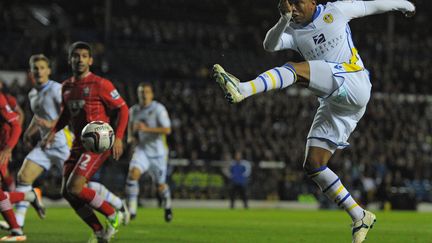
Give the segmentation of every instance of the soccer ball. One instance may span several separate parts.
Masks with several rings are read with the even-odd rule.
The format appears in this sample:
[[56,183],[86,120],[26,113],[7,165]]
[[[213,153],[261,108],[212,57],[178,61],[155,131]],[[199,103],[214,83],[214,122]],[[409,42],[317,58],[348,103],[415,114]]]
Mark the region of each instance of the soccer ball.
[[85,126],[82,130],[81,135],[81,141],[84,148],[89,151],[96,153],[102,153],[108,150],[113,146],[114,140],[114,132],[112,127],[108,123],[101,121],[92,121]]

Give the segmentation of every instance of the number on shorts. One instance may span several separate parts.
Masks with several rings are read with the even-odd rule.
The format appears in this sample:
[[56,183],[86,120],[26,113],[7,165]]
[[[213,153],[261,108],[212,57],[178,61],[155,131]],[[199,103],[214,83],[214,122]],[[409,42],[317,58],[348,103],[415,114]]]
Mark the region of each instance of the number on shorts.
[[91,156],[88,154],[83,153],[78,162],[79,166],[80,169],[82,170],[86,170],[86,168],[91,159]]

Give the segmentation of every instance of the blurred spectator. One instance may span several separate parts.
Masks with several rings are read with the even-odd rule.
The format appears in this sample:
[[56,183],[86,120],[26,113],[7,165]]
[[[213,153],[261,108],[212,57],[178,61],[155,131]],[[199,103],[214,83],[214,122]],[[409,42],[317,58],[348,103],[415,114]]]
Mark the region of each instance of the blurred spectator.
[[229,190],[230,198],[230,207],[232,210],[235,206],[235,200],[237,195],[242,199],[244,208],[247,209],[248,207],[248,198],[247,193],[248,195],[247,188],[248,190],[249,177],[251,173],[251,164],[249,161],[242,159],[242,155],[240,151],[235,151],[234,159],[231,164],[229,169],[230,173],[230,192]]

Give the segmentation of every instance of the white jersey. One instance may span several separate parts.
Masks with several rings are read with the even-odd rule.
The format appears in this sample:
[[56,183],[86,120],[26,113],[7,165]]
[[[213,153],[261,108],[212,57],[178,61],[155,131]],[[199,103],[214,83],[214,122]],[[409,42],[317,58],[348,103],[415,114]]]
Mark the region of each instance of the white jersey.
[[[152,127],[171,127],[171,122],[167,111],[165,107],[160,103],[156,101],[152,101],[150,105],[146,107],[143,107],[138,104],[132,106],[129,110],[129,123],[130,127],[134,122],[144,122],[147,126]],[[138,145],[146,154],[149,158],[154,157],[165,155],[168,153],[168,147],[166,141],[166,136],[162,134],[141,132],[138,132],[138,138],[139,140]]]
[[313,16],[313,21],[306,26],[292,24],[286,28],[285,32],[282,36],[282,41],[280,49],[292,49],[296,50],[307,60],[324,60],[328,62],[355,64],[364,69],[363,63],[353,43],[350,29],[348,22],[353,18],[361,16],[359,9],[364,9],[363,2],[339,1],[341,2],[330,2],[325,5],[318,5]]
[[[31,109],[34,114],[43,119],[50,120],[55,120],[59,117],[61,110],[61,104],[62,98],[61,94],[62,86],[61,84],[51,80],[50,80],[40,88],[34,88],[30,91],[28,95],[30,102]],[[55,138],[50,147],[59,147],[63,146],[67,144],[65,134],[62,130],[56,133]],[[50,130],[49,128],[45,128],[39,127],[40,135],[42,139]]]

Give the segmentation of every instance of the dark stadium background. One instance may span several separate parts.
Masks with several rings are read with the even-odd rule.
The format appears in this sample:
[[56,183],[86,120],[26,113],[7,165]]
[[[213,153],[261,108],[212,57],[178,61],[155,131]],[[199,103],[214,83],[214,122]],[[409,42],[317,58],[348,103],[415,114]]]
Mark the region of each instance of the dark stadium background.
[[[43,53],[52,59],[53,80],[62,81],[70,75],[67,60],[67,46],[80,39],[91,43],[95,54],[94,72],[112,80],[129,105],[137,103],[135,88],[140,81],[150,81],[155,85],[156,99],[166,105],[172,120],[173,132],[168,138],[170,150],[170,181],[175,198],[222,199],[226,197],[226,177],[222,170],[235,150],[243,150],[246,159],[254,162],[250,188],[250,197],[256,199],[307,200],[309,194],[317,194],[317,188],[305,178],[302,169],[305,140],[317,104],[316,99],[297,87],[252,98],[238,105],[229,105],[210,76],[211,65],[220,63],[243,80],[253,78],[261,72],[290,60],[302,60],[294,52],[266,53],[261,46],[266,32],[278,20],[277,1],[259,0],[127,0],[123,1],[107,0],[44,1],[0,0],[0,70],[15,71],[28,71],[28,59],[32,54]],[[425,0],[416,0],[417,9],[423,9],[412,19],[406,19],[399,13],[388,14],[351,21],[351,26],[357,48],[371,74],[373,85],[373,95],[367,111],[350,140],[352,147],[336,154],[330,165],[343,179],[344,183],[362,203],[391,201],[396,208],[415,208],[417,202],[431,202],[432,154],[432,113],[430,53],[432,46],[431,26],[427,15],[432,9],[431,4]],[[120,162],[107,162],[99,177],[109,188],[122,195],[129,157],[125,154]],[[26,125],[32,119],[27,94],[31,86],[29,82],[22,86],[13,80],[6,80],[0,76],[26,112]],[[50,171],[41,182],[49,196],[55,197],[59,171]],[[27,152],[19,143],[14,153],[13,170],[18,168]],[[154,197],[154,190],[149,177],[142,179],[143,197]]]

